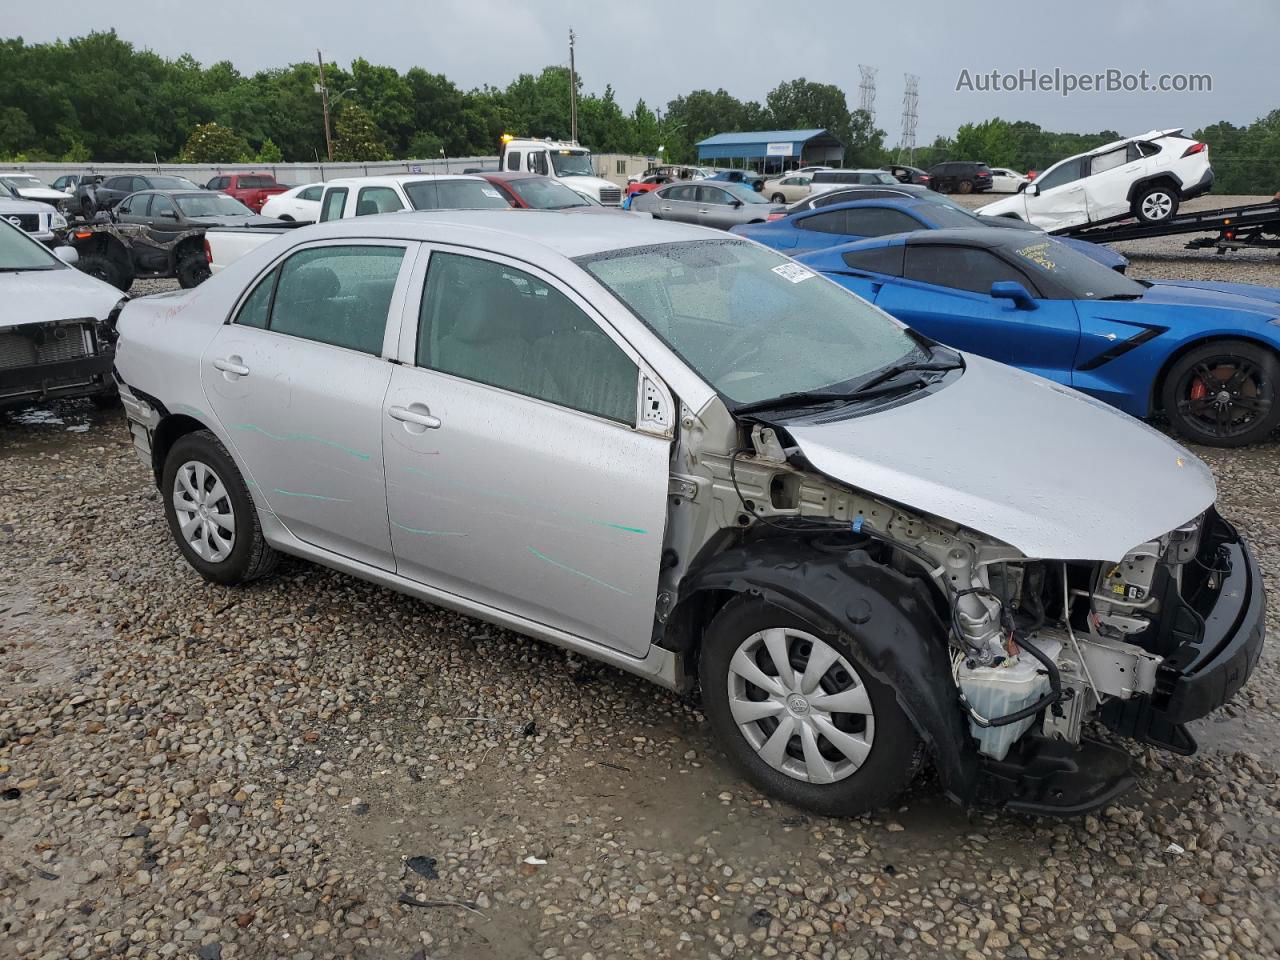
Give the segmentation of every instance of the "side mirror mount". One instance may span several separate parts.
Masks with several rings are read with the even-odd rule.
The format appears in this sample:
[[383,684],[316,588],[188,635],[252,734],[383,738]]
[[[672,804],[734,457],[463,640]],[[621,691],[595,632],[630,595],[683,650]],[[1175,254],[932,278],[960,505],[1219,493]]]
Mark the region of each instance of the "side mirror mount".
[[53,252],[56,258],[67,265],[72,266],[78,262],[79,258],[78,251],[74,246],[64,245],[53,248]]
[[744,201],[735,198],[731,202],[731,206],[735,208],[740,208],[744,205]]
[[1027,290],[1021,283],[1014,281],[999,281],[992,284],[989,295],[994,299],[1011,300],[1016,309],[1029,311],[1038,309],[1037,303]]

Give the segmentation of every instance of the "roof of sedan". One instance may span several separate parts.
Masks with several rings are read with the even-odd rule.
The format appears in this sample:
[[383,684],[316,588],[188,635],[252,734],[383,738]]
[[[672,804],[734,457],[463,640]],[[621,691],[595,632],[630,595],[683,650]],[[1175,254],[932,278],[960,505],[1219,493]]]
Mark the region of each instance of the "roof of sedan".
[[[864,239],[843,246],[839,249],[854,248],[865,248],[906,244],[914,246],[923,245],[945,245],[993,248],[1027,244],[1029,231],[1011,230],[1005,228],[986,226],[954,227],[906,232]],[[1059,239],[1043,233],[1040,237],[1033,236],[1029,239]]]
[[713,239],[731,240],[723,231],[620,213],[616,216],[582,217],[558,211],[511,208],[503,210],[494,209],[406,212],[331,221],[296,231],[295,236],[321,231],[330,236],[385,236],[424,241],[451,242],[481,246],[496,250],[511,243],[532,243],[569,258],[626,248],[686,241]]
[[199,195],[210,196],[218,196],[227,195],[222,191],[216,190],[181,188],[174,189],[168,188],[151,188],[135,192],[133,195],[162,194],[172,196],[195,196]]

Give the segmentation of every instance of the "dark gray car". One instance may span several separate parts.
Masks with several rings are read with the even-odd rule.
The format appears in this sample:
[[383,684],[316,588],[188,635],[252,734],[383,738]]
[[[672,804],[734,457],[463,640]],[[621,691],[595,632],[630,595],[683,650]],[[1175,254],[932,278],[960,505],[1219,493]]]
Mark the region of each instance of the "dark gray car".
[[710,183],[703,181],[692,183],[686,182],[669,184],[653,191],[636,196],[631,205],[632,210],[650,213],[656,218],[683,222],[724,229],[741,224],[765,222],[773,205],[767,199],[747,186],[729,183]]

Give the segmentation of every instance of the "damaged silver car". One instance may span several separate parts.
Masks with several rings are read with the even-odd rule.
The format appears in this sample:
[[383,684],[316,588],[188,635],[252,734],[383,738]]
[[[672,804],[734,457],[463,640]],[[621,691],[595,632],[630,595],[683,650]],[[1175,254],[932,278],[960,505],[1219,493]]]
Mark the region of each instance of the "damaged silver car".
[[693,226],[525,211],[466,211],[362,218],[300,229],[248,254],[193,292],[130,302],[120,316],[116,367],[135,445],[154,473],[177,548],[204,578],[234,585],[269,573],[279,553],[293,554],[597,658],[677,690],[699,688],[707,719],[729,758],[762,790],[818,812],[847,815],[892,802],[928,758],[953,799],[1041,812],[1075,813],[1105,804],[1132,784],[1128,753],[1091,735],[1097,725],[1181,753],[1196,748],[1184,724],[1222,705],[1246,682],[1263,646],[1264,596],[1258,568],[1241,536],[1216,511],[1213,478],[1199,459],[1149,427],[1053,382],[936,344],[808,269],[750,242]]

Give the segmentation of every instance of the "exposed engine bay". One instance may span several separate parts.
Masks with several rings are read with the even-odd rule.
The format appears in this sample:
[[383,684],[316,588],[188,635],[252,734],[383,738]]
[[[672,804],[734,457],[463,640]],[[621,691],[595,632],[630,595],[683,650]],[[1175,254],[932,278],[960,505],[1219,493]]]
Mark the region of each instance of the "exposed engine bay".
[[[1074,747],[1081,743],[1087,723],[1105,707],[1155,695],[1162,681],[1161,666],[1179,647],[1191,609],[1182,596],[1217,588],[1213,566],[1200,556],[1205,513],[1154,540],[1136,546],[1118,562],[1027,558],[1011,546],[980,533],[832,482],[808,467],[798,447],[785,445],[785,432],[760,423],[750,426],[750,444],[729,454],[686,454],[687,481],[673,475],[673,491],[685,481],[691,498],[709,473],[716,520],[683,527],[673,511],[672,533],[703,543],[717,531],[735,530],[762,536],[800,533],[846,538],[850,547],[863,549],[898,571],[928,584],[947,635],[955,700],[980,755],[1000,763],[1027,734]],[[673,592],[683,565],[677,562],[666,573]]]

